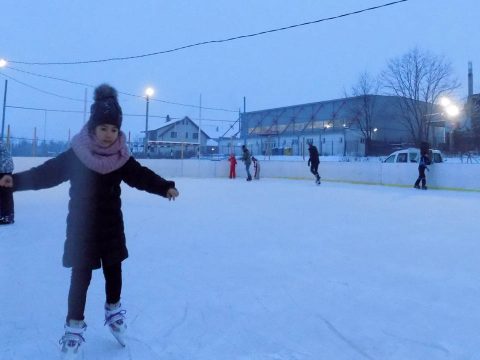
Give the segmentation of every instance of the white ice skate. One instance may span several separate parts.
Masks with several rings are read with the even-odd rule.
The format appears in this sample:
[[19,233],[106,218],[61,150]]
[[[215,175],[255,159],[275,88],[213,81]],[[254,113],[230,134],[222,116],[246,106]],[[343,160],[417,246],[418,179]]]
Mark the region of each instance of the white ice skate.
[[112,334],[116,339],[122,346],[126,346],[125,334],[127,327],[125,320],[126,310],[122,309],[121,303],[119,302],[115,304],[105,304],[105,325],[108,325],[109,329]]
[[61,360],[75,360],[82,359],[83,355],[81,350],[81,346],[84,341],[85,343],[84,334],[87,327],[84,321],[71,320],[64,326],[65,330],[65,333],[59,342],[62,346],[61,351]]

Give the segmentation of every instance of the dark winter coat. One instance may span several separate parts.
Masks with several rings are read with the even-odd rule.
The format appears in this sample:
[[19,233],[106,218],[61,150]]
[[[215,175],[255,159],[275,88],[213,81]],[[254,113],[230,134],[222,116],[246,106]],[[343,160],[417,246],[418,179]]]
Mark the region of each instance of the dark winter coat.
[[427,166],[431,164],[431,161],[428,155],[424,154],[422,154],[420,158],[419,165],[419,169],[423,169],[423,170],[427,168]]
[[244,147],[242,157],[242,161],[244,162],[246,166],[249,166],[251,163],[251,156],[249,151],[246,147],[245,149]]
[[14,191],[31,190],[37,190],[53,187],[68,180],[70,181],[70,197],[67,220],[66,240],[64,245],[63,266],[68,267],[89,268],[93,269],[114,264],[122,261],[128,257],[121,206],[121,189],[119,184],[123,181],[132,187],[166,197],[167,189],[175,187],[175,183],[164,179],[149,169],[142,166],[132,157],[118,170],[103,175],[86,168],[71,149],[33,169],[13,175]]
[[313,165],[319,164],[320,160],[319,159],[319,154],[317,149],[316,146],[312,145],[308,148],[309,151],[309,155],[308,166]]

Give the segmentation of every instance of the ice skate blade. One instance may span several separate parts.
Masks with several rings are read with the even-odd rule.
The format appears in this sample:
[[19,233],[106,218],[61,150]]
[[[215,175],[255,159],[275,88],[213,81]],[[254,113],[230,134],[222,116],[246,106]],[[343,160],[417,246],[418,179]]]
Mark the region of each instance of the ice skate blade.
[[111,333],[122,347],[124,347],[126,346],[126,342],[125,335],[126,334],[115,331],[110,328],[110,331]]
[[84,359],[83,354],[83,353],[80,349],[76,352],[72,351],[61,351],[60,355],[60,359],[63,360],[80,360]]

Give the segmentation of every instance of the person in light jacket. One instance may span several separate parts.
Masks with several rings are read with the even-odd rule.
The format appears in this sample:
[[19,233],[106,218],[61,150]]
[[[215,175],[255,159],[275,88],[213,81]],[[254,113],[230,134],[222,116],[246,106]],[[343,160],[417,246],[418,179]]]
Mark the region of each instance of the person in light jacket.
[[252,160],[254,169],[254,178],[255,180],[259,180],[260,178],[260,163],[256,157],[252,156]]
[[244,162],[246,170],[247,176],[247,181],[251,181],[252,179],[252,177],[250,173],[251,159],[250,151],[249,151],[245,145],[242,145],[242,150],[243,152],[242,157],[242,161]]

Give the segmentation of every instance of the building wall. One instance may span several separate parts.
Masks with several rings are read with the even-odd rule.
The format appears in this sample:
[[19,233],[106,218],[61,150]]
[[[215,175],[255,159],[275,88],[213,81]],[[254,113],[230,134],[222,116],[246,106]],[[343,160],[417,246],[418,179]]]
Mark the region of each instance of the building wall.
[[[365,155],[365,137],[355,119],[358,112],[362,107],[363,97],[348,98],[251,112],[241,114],[240,140],[252,147],[258,149],[259,153],[266,153],[268,149],[278,149],[272,152],[280,152],[286,148],[293,152],[293,155],[301,155],[305,147],[299,146],[305,138],[310,139],[323,155]],[[413,140],[405,124],[404,116],[398,107],[400,97],[373,95],[368,97],[372,108],[372,116],[371,123],[377,130],[372,136],[372,140],[394,144],[412,144]],[[435,132],[433,142],[438,143],[444,142],[444,130]]]

